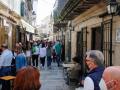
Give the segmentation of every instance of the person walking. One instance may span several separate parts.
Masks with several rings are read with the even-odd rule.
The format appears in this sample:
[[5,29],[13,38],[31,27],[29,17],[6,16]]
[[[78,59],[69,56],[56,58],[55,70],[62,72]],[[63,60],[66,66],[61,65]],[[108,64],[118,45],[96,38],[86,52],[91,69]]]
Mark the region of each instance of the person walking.
[[39,49],[36,42],[35,41],[32,47],[32,60],[33,66],[39,67],[38,66],[38,59],[39,53]]
[[55,45],[55,50],[57,58],[56,60],[59,68],[60,65],[61,57],[61,44],[59,40],[58,39]]
[[42,66],[42,68],[44,68],[45,62],[46,52],[46,48],[44,43],[42,43],[42,46],[39,51],[40,59]]
[[27,44],[26,51],[26,53],[27,65],[31,65],[31,46],[29,41]]
[[52,60],[51,55],[52,57],[52,52],[51,43],[49,41],[48,46],[46,50],[47,62],[47,67],[50,68],[51,68],[51,64]]

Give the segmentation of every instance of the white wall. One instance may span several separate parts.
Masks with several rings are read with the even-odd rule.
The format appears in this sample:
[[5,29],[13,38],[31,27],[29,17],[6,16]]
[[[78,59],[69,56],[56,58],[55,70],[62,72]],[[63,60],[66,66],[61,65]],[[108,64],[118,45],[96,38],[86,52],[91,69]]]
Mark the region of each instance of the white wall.
[[1,2],[6,6],[17,13],[18,14],[20,15],[20,8],[21,0],[0,0],[0,2]]

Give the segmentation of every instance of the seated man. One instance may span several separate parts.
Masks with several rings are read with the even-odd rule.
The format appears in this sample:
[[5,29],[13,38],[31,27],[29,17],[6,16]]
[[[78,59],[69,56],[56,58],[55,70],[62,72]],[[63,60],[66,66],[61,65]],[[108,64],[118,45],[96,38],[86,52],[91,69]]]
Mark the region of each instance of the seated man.
[[80,65],[78,57],[73,57],[75,58],[72,58],[74,65],[73,67],[69,68],[68,69],[68,76],[69,80],[74,82],[78,83],[80,78],[80,75],[81,71],[80,73],[81,69],[81,65]]
[[106,90],[120,90],[120,66],[109,66],[111,67],[107,67],[104,72],[103,74],[103,78],[106,84],[107,88]]

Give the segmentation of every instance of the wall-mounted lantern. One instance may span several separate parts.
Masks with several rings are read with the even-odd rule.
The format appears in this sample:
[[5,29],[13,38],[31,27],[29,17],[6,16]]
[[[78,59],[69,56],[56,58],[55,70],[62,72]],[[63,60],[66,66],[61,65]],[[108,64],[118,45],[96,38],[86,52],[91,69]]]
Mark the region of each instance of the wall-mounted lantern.
[[110,63],[109,63],[111,67],[112,65],[112,38],[113,24],[113,16],[116,15],[119,10],[118,9],[118,2],[115,0],[108,0],[107,11],[108,9],[108,14],[112,15],[111,16],[111,22],[110,35]]
[[108,12],[108,14],[111,14],[112,15],[116,13],[117,12],[118,4],[116,0],[109,0],[107,8]]

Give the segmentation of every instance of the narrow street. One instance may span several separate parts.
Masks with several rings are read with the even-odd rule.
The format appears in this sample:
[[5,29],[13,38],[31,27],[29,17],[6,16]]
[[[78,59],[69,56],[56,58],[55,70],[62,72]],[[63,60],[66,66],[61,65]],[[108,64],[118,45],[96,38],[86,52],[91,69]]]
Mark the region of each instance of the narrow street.
[[63,75],[63,72],[61,67],[59,68],[58,69],[57,64],[53,63],[52,66],[52,68],[50,69],[45,68],[45,69],[40,71],[41,75],[40,77],[42,78],[40,78],[42,85],[42,86],[40,90],[70,90],[69,86],[66,85],[65,82]]

